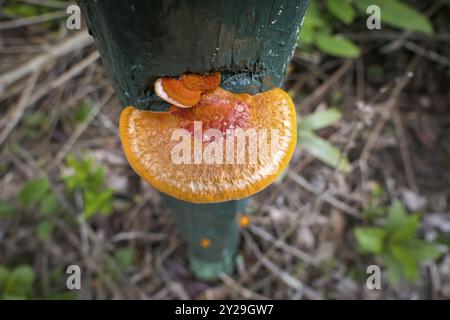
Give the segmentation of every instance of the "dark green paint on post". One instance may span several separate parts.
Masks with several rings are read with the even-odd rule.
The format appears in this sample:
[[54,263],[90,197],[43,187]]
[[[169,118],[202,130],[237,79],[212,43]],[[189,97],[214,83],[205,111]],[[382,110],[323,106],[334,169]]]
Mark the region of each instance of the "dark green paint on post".
[[[234,258],[239,242],[239,225],[237,219],[237,213],[244,213],[247,205],[247,199],[236,201],[230,201],[221,203],[203,204],[194,204],[178,200],[168,196],[164,195],[163,198],[175,214],[174,216],[177,227],[188,243],[187,247],[190,267],[199,279],[208,280],[212,280],[217,279],[221,272],[228,273],[232,272],[234,264]],[[202,239],[209,239],[210,245],[207,249],[201,246]]]
[[216,71],[223,71],[224,81],[223,87],[236,92],[256,93],[281,85],[285,71],[296,44],[300,24],[305,12],[307,0],[151,0],[118,1],[114,0],[79,0],[91,33],[95,39],[105,67],[124,106],[131,105],[146,109],[162,104],[152,97],[154,79],[163,76],[177,76],[188,72],[201,74]]

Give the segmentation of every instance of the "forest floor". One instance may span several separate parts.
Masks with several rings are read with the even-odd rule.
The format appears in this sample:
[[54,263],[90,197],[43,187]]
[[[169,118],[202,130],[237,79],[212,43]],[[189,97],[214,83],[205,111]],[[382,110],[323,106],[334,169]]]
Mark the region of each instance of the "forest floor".
[[[430,38],[395,30],[386,32],[376,38],[357,32],[349,34],[364,50],[358,59],[333,58],[319,53],[296,52],[284,87],[294,98],[300,117],[335,107],[343,114],[340,120],[315,133],[337,147],[349,159],[351,170],[343,172],[328,166],[303,149],[298,148],[285,174],[275,183],[251,199],[249,207],[250,225],[242,231],[236,273],[213,283],[196,280],[186,266],[185,244],[176,231],[171,213],[162,206],[159,194],[139,178],[130,167],[123,155],[117,127],[121,107],[104,73],[98,53],[86,31],[69,31],[63,26],[51,33],[43,24],[15,25],[0,22],[0,266],[11,273],[19,266],[27,268],[32,287],[17,289],[18,293],[30,298],[129,299],[266,299],[450,299],[450,101],[450,31]],[[398,199],[409,213],[418,212],[420,218],[419,237],[437,245],[441,253],[438,259],[421,264],[419,276],[415,283],[402,280],[394,285],[387,282],[380,256],[360,253],[355,236],[355,227],[382,225],[388,210]],[[67,291],[65,267],[78,264],[83,271],[82,290],[75,293]],[[383,277],[381,290],[369,290],[366,285],[368,265],[381,265]],[[97,210],[105,212],[87,218],[83,194],[105,194],[108,203],[93,203]],[[15,294],[3,292],[3,298]]]

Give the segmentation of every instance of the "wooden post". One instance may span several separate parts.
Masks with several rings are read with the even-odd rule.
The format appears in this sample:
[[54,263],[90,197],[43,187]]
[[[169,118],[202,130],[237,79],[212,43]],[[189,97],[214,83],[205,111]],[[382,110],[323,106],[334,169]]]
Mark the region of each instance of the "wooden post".
[[[165,110],[169,105],[153,94],[153,81],[162,76],[176,76],[189,72],[198,74],[221,71],[223,80],[221,87],[237,93],[257,93],[280,85],[296,44],[301,22],[304,16],[308,0],[140,0],[119,1],[115,0],[78,0],[91,33],[95,39],[106,71],[124,107],[129,105],[148,110]],[[191,269],[199,278],[213,280],[218,278],[221,272],[231,273],[233,267],[233,259],[238,246],[239,233],[236,214],[245,210],[246,200],[201,205],[188,203],[166,196],[164,201],[172,208],[179,230],[187,242]]]

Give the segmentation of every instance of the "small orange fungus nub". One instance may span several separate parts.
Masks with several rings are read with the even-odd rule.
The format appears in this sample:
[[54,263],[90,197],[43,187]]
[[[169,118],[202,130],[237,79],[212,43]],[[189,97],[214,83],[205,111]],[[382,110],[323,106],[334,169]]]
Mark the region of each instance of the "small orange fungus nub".
[[183,108],[189,108],[199,103],[203,94],[207,93],[219,87],[221,79],[220,73],[214,73],[206,75],[189,74],[181,76],[179,79],[175,78],[165,77],[157,79],[155,83],[155,93],[164,100],[176,106]]
[[203,238],[202,240],[201,238],[200,245],[201,247],[205,249],[209,248],[211,245],[211,240],[207,238]]
[[250,219],[248,215],[244,214],[239,217],[239,224],[241,228],[247,228],[250,224]]

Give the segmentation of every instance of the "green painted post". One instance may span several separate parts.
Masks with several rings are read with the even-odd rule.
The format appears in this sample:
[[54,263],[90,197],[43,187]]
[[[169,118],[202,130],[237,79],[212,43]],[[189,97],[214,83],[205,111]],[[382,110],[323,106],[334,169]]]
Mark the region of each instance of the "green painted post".
[[[221,272],[231,273],[234,265],[234,258],[239,242],[239,228],[236,215],[244,212],[247,204],[247,199],[220,203],[202,204],[194,204],[178,200],[164,195],[164,200],[172,209],[178,229],[184,237],[188,244],[188,256],[190,266],[198,278],[206,280],[212,280],[217,279]],[[207,241],[207,245],[202,245],[202,241]]]
[[[189,72],[198,74],[221,71],[223,80],[221,86],[233,92],[257,93],[281,85],[283,77],[295,47],[301,22],[304,16],[308,0],[130,0],[126,1],[108,0],[78,0],[91,33],[96,41],[106,71],[118,95],[123,106],[131,105],[146,110],[165,110],[169,105],[153,94],[153,82],[161,76],[176,76]],[[234,256],[238,247],[239,231],[236,214],[245,211],[246,200],[207,204],[191,204],[164,195],[166,203],[172,208],[179,230],[187,242],[190,265],[197,278],[213,280],[217,279],[221,272],[232,273]],[[202,239],[208,239],[210,243],[202,245]]]

